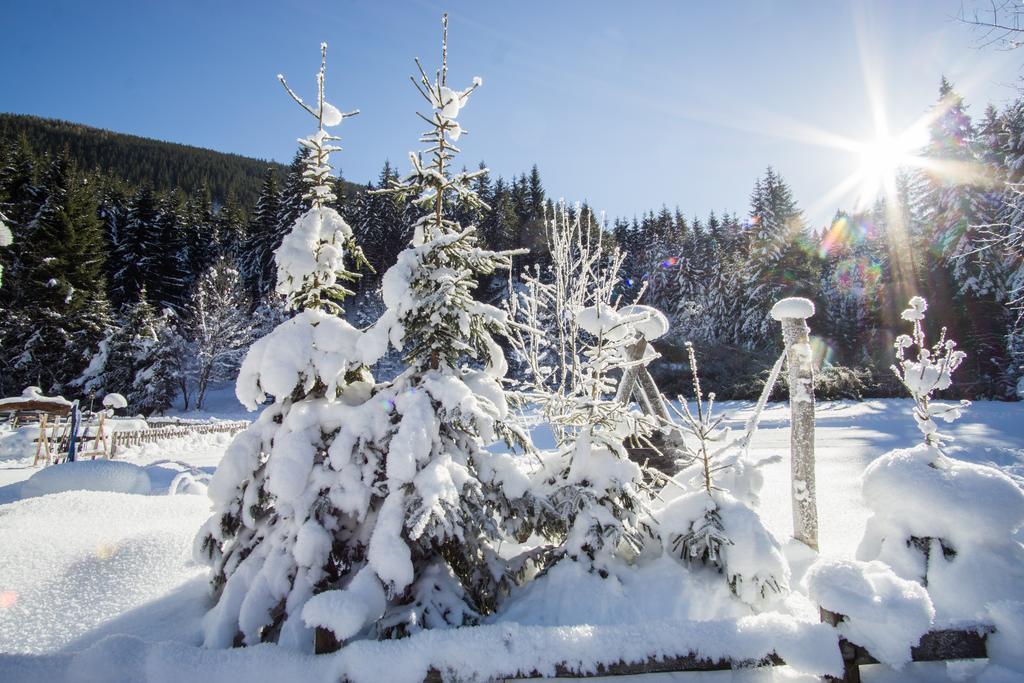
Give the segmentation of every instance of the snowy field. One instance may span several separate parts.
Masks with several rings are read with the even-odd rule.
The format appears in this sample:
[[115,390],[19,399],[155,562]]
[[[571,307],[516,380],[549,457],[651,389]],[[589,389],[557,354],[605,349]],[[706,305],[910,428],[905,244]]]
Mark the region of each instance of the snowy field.
[[[205,571],[191,561],[192,539],[210,511],[202,484],[217,466],[231,438],[220,433],[143,445],[123,454],[123,460],[141,466],[150,481],[150,495],[88,491],[73,491],[23,498],[22,484],[36,471],[23,458],[0,459],[0,653],[0,681],[262,680],[337,680],[342,673],[364,680],[398,680],[402,676],[372,670],[383,662],[393,663],[386,644],[360,643],[334,655],[313,658],[266,645],[241,650],[213,651],[200,649],[200,619],[207,608]],[[527,617],[480,628],[504,630],[504,638],[530,643],[533,639],[560,635],[576,647],[604,648],[607,637],[624,642],[637,635],[635,622],[652,613],[663,638],[729,641],[722,622],[703,622],[715,595],[699,578],[678,584],[680,574],[656,562],[637,577],[640,587],[595,599],[586,576],[564,578],[567,591],[557,601],[540,595],[544,610],[522,609]],[[869,516],[860,495],[859,479],[867,464],[887,450],[916,444],[920,437],[909,415],[910,402],[898,399],[818,404],[817,473],[822,555],[852,558]],[[955,457],[993,464],[1024,485],[1024,404],[976,403],[949,431],[957,437],[948,452]],[[779,454],[783,460],[766,468],[761,512],[778,538],[790,536],[788,405],[772,404],[766,411],[752,447],[752,456]],[[899,674],[881,667],[864,667],[864,680],[909,680],[945,680],[945,665],[916,665]],[[811,680],[786,669],[701,675],[698,680]],[[414,666],[416,648],[443,652],[446,644],[425,638],[404,640],[403,665]],[[721,405],[740,430],[752,406],[744,403]],[[235,419],[242,413],[226,395],[214,404],[213,414]],[[977,664],[950,665],[951,680],[972,680]],[[809,561],[790,554],[796,586]],[[696,680],[694,675],[645,676],[645,681]],[[763,620],[746,624],[751,633],[775,633]],[[671,600],[656,599],[674,580],[679,586]],[[534,436],[541,447],[550,439],[540,432]],[[581,629],[567,626],[575,621],[592,625]],[[458,655],[449,654],[453,668],[458,666]],[[646,600],[643,586],[653,586]],[[694,630],[692,621],[707,624]]]

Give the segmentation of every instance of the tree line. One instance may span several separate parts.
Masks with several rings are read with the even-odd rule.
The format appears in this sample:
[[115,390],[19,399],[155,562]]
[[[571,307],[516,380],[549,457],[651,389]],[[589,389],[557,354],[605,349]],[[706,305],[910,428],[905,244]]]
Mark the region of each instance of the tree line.
[[[702,348],[704,375],[723,397],[753,397],[782,342],[767,311],[782,296],[801,295],[816,301],[818,313],[811,321],[821,390],[830,396],[898,395],[898,387],[888,366],[903,304],[912,293],[927,293],[935,323],[948,327],[970,353],[962,371],[961,392],[974,397],[1014,398],[1024,363],[1024,335],[1013,303],[1022,283],[1020,252],[1010,238],[1020,232],[1015,189],[1024,167],[1024,99],[1000,111],[990,106],[976,123],[950,83],[942,79],[923,158],[935,162],[900,174],[895,196],[882,197],[867,211],[838,211],[830,227],[820,233],[809,230],[791,188],[773,167],[755,181],[745,214],[725,211],[698,218],[668,207],[597,226],[586,204],[575,209],[625,252],[618,293],[664,310],[672,324],[654,371],[665,391],[680,390],[688,380],[687,340]],[[194,406],[210,384],[230,377],[252,339],[285,317],[275,289],[274,253],[287,230],[310,206],[301,150],[289,166],[261,163],[262,177],[250,203],[238,199],[241,193],[200,182],[167,187],[148,177],[137,184],[105,170],[70,144],[55,153],[51,144],[36,145],[24,131],[0,144],[0,210],[16,239],[0,251],[5,277],[0,293],[0,392],[8,395],[28,385],[76,396],[92,389],[125,393],[141,413],[162,410],[177,396]],[[554,214],[537,166],[509,180],[482,172],[471,181],[483,204],[454,202],[445,210],[461,225],[476,225],[482,243],[493,250],[528,248],[530,253],[515,258],[513,275],[482,276],[481,299],[504,300],[525,269],[543,275],[547,266],[546,217]],[[416,211],[402,195],[374,192],[399,181],[397,170],[386,162],[375,180],[359,187],[337,177],[332,205],[351,226],[374,271],[362,276],[345,314],[357,325],[373,320],[382,309],[381,277],[411,239]],[[970,169],[953,178],[943,167]]]

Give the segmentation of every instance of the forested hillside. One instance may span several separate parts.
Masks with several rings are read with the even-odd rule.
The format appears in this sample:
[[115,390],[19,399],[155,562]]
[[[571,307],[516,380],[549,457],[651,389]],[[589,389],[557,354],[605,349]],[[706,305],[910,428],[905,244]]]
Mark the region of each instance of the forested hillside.
[[[942,78],[921,166],[898,177],[895,192],[865,211],[838,211],[828,231],[809,230],[797,199],[780,171],[770,167],[753,182],[752,195],[707,216],[693,216],[678,206],[608,221],[602,233],[626,252],[619,292],[665,311],[671,324],[654,371],[666,392],[681,390],[689,378],[683,343],[691,340],[703,350],[705,382],[723,397],[755,396],[782,342],[768,312],[774,300],[798,294],[815,300],[818,312],[811,322],[821,392],[829,396],[897,395],[900,391],[889,368],[903,308],[910,295],[927,293],[932,339],[945,326],[968,352],[958,390],[969,397],[1016,398],[1024,363],[1024,337],[1016,306],[1024,280],[1020,251],[1023,215],[1017,208],[1024,157],[1024,99],[1000,111],[990,107],[975,121],[951,83]],[[289,167],[26,117],[3,116],[0,121],[0,209],[15,241],[0,251],[4,279],[0,294],[0,393],[11,394],[30,384],[71,396],[97,388],[128,394],[137,411],[160,410],[175,392],[199,400],[208,383],[231,376],[257,328],[268,328],[282,318],[273,254],[287,230],[308,207],[308,179],[302,175],[302,151]],[[398,172],[386,162],[376,179],[357,190],[339,178],[332,205],[346,218],[374,270],[358,280],[347,314],[357,326],[375,319],[382,309],[380,278],[412,237],[415,212],[407,198],[372,191],[397,182]],[[546,271],[545,217],[553,210],[537,167],[510,180],[485,173],[475,176],[472,188],[485,204],[452,206],[450,219],[476,227],[483,244],[495,250],[527,248],[529,253],[514,260],[513,287],[524,269]],[[498,304],[508,298],[508,275],[484,277],[482,297]],[[934,170],[953,165],[971,172],[954,180]],[[569,209],[591,215],[587,206]]]
[[281,164],[174,143],[118,133],[60,120],[21,115],[2,113],[0,117],[0,139],[14,140],[23,134],[37,154],[55,155],[66,149],[71,159],[83,170],[96,170],[134,185],[149,183],[157,191],[164,192],[176,189],[191,195],[204,186],[209,189],[213,201],[219,205],[232,198],[243,206],[251,206],[256,200],[265,170],[269,166],[282,170]]

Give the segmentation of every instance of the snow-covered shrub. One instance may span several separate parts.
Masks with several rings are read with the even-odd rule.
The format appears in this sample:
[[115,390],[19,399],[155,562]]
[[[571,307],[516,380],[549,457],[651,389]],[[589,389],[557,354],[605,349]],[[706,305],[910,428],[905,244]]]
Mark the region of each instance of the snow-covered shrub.
[[[605,577],[611,559],[620,553],[626,560],[636,555],[651,531],[641,520],[646,517],[641,468],[629,458],[625,443],[644,443],[662,425],[652,416],[644,416],[630,407],[627,397],[616,395],[617,378],[630,367],[657,356],[646,342],[661,337],[667,330],[667,320],[658,310],[643,305],[622,306],[615,296],[623,255],[579,207],[571,213],[562,201],[545,223],[551,265],[524,275],[524,287],[508,301],[513,349],[525,367],[525,379],[516,395],[519,400],[537,407],[555,436],[555,451],[541,454],[542,465],[534,474],[536,494],[543,499],[535,523],[540,534],[553,545],[533,551],[528,558],[543,571],[564,556]],[[640,360],[630,360],[629,350],[642,343],[648,356]]]
[[[478,276],[510,267],[510,254],[487,251],[478,246],[474,227],[448,220],[453,201],[482,205],[469,183],[480,172],[449,175],[457,140],[463,131],[457,118],[480,81],[461,91],[448,87],[446,41],[442,44],[442,67],[433,80],[421,68],[418,88],[433,110],[425,118],[433,126],[422,139],[431,144],[428,161],[413,152],[411,173],[385,190],[408,198],[423,213],[415,224],[412,242],[383,277],[384,316],[365,333],[362,344],[386,339],[402,351],[409,368],[377,392],[368,406],[370,413],[345,420],[326,457],[345,464],[343,490],[332,501],[361,511],[347,532],[358,537],[344,558],[344,575],[327,578],[327,590],[311,598],[302,613],[307,626],[328,629],[339,642],[362,636],[397,637],[424,629],[475,623],[495,609],[509,579],[504,561],[497,554],[498,543],[526,517],[520,502],[529,484],[507,454],[490,453],[485,447],[500,437],[511,441],[521,437],[505,422],[508,410],[500,380],[507,370],[504,355],[493,336],[505,332],[505,315],[499,310],[473,298]],[[299,546],[313,550],[326,546],[319,530],[306,540],[300,531]],[[366,435],[348,434],[362,424]]]
[[371,446],[392,421],[386,397],[374,403],[372,378],[366,369],[383,351],[384,344],[365,337],[336,314],[347,291],[338,283],[350,280],[345,258],[360,261],[359,250],[351,241],[351,231],[334,209],[325,205],[330,193],[328,153],[333,150],[324,126],[339,124],[344,117],[324,99],[326,45],[322,45],[316,109],[309,107],[288,91],[318,121],[318,132],[304,141],[311,150],[305,171],[313,180],[311,209],[298,218],[277,253],[278,291],[287,296],[287,305],[299,312],[252,345],[242,364],[236,388],[238,399],[252,411],[272,395],[273,403],[231,443],[208,488],[214,512],[196,537],[195,556],[212,567],[211,586],[216,603],[204,619],[204,643],[212,648],[272,641],[311,651],[313,635],[299,615],[312,594],[348,583],[368,558],[371,528],[360,525],[371,515],[370,500],[381,481],[383,468],[379,451]]
[[869,562],[823,558],[810,567],[804,577],[804,583],[810,598],[823,608],[845,618],[836,626],[846,639],[865,648],[881,662],[899,670],[911,660],[911,648],[918,644],[922,635],[929,631],[935,616],[935,611],[927,591],[915,582],[900,578],[885,564],[877,561]]
[[[913,337],[901,336],[894,342],[899,364],[893,369],[914,398],[914,419],[925,440],[913,448],[892,450],[870,464],[863,475],[862,490],[867,505],[872,512],[857,554],[858,560],[883,560],[901,577],[917,581],[927,588],[940,620],[983,618],[986,602],[999,598],[1024,599],[1024,547],[1014,536],[1024,524],[1024,493],[1009,477],[997,469],[951,458],[942,451],[947,437],[939,433],[934,417],[950,422],[958,418],[968,403],[943,404],[932,401],[932,392],[951,387],[952,373],[964,358],[952,340],[943,339],[931,349],[926,348],[922,324],[927,303],[915,296],[902,318],[913,323]],[[916,347],[916,357],[907,357],[907,350]]]
[[[523,272],[521,288],[513,292],[506,304],[509,318],[509,339],[515,356],[522,366],[523,379],[514,395],[521,402],[536,406],[552,428],[557,445],[563,446],[570,438],[569,428],[556,418],[569,413],[579,394],[585,365],[583,354],[586,343],[594,338],[583,327],[587,320],[577,315],[585,309],[593,309],[595,317],[599,306],[602,315],[616,315],[617,301],[613,302],[613,293],[620,284],[620,270],[626,255],[591,220],[590,214],[577,205],[573,211],[562,200],[544,222],[550,265]],[[647,314],[653,313],[663,321],[665,316],[646,306]],[[626,335],[627,329],[624,325],[615,334]],[[634,300],[644,293],[641,287]]]
[[645,441],[660,425],[652,416],[641,414],[615,395],[614,371],[623,371],[631,364],[625,351],[656,326],[661,315],[644,307],[616,311],[614,304],[599,300],[599,304],[576,311],[576,318],[590,340],[579,340],[582,358],[575,371],[580,373],[569,391],[559,397],[562,412],[549,417],[564,436],[553,452],[542,455],[542,467],[535,473],[536,491],[545,501],[537,520],[538,532],[556,545],[549,550],[542,567],[564,556],[606,576],[610,559],[623,551],[627,560],[640,552],[645,540],[653,535],[647,523],[646,494],[641,494],[643,471],[630,459],[626,447],[627,440]]
[[[754,509],[763,478],[758,469],[769,461],[752,461],[745,455],[747,438],[730,439],[729,430],[720,426],[723,418],[714,416],[714,392],[705,396],[701,387],[693,345],[688,344],[694,395],[693,407],[680,396],[679,423],[686,436],[685,446],[693,463],[673,479],[692,490],[670,501],[657,515],[660,537],[667,552],[685,564],[710,566],[721,572],[735,595],[753,607],[765,606],[789,591],[790,570],[779,544]],[[746,438],[756,427],[756,419],[748,423]]]

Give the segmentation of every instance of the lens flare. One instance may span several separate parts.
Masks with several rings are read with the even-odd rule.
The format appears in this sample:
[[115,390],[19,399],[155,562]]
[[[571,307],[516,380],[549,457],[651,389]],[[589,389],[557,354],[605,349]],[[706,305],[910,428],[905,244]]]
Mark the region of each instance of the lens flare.
[[835,355],[833,346],[824,338],[813,334],[810,339],[810,343],[814,367],[819,368],[825,365],[831,365]]

